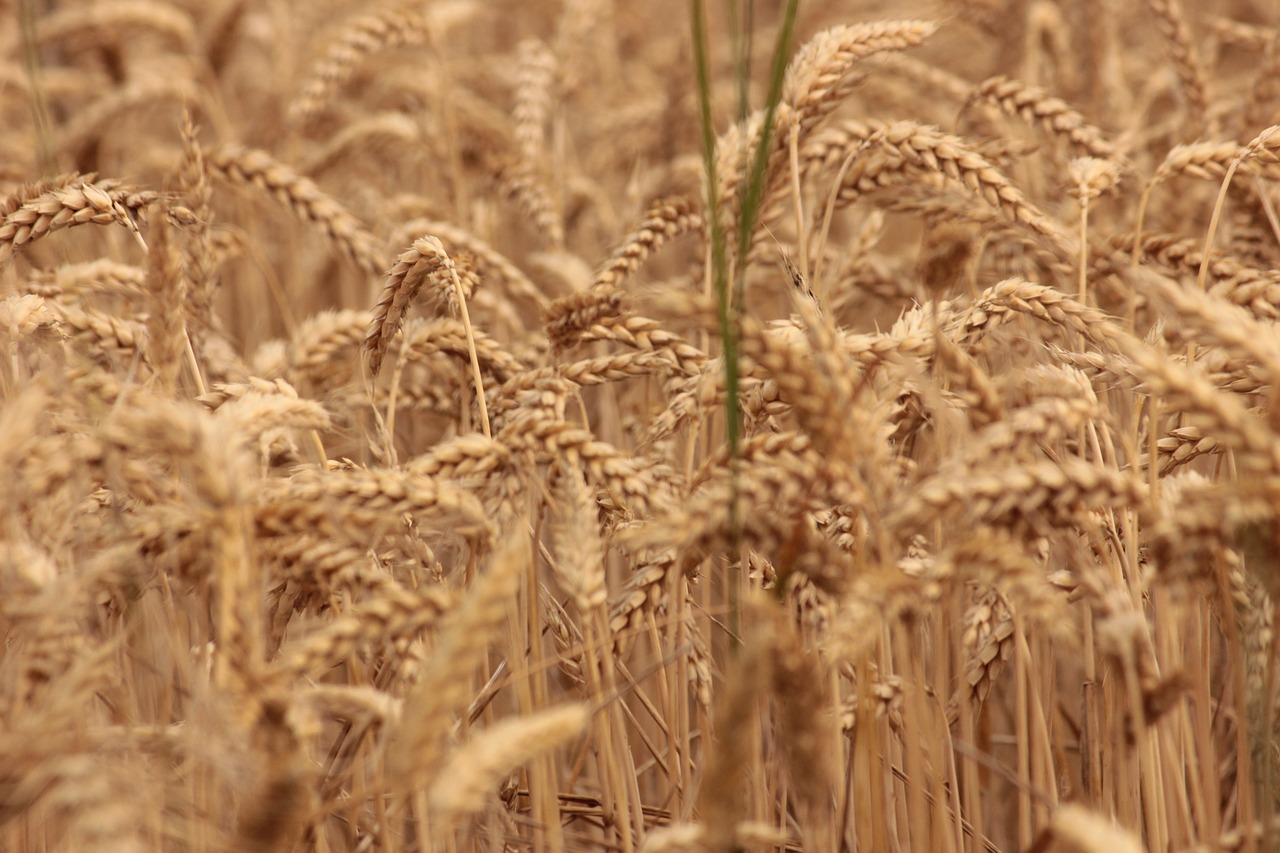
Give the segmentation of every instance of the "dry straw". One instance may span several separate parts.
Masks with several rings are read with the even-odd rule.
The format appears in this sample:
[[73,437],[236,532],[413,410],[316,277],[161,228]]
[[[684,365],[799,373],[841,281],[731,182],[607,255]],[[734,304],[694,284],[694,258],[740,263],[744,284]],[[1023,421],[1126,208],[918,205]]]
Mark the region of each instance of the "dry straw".
[[0,585],[0,849],[514,851],[1263,851],[1277,846],[1276,506],[1280,506],[1280,265],[1275,31],[1243,0],[992,4],[952,0],[934,20],[881,20],[883,3],[812,4],[792,18],[703,3],[693,47],[688,3],[512,2],[261,4],[107,0],[89,5],[24,3],[0,28],[9,61],[0,70]]

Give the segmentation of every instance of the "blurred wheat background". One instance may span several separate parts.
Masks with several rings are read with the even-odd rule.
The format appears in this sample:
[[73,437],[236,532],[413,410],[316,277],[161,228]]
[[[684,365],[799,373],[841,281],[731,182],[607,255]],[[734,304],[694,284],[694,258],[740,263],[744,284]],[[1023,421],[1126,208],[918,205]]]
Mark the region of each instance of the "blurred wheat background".
[[0,849],[16,851],[974,851],[1256,851],[1280,848],[1280,764],[1273,598],[1280,590],[1280,16],[1272,0],[953,0],[889,3],[477,0],[368,4],[329,0],[5,0],[0,9],[0,637]]

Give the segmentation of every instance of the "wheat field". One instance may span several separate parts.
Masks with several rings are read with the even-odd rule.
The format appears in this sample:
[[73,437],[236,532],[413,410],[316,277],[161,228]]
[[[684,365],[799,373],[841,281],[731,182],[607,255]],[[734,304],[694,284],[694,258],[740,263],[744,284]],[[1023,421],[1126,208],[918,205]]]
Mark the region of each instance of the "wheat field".
[[646,851],[1254,852],[1280,848],[1280,728],[1273,603],[1280,586],[1280,12],[1267,0],[948,0],[889,3],[477,0],[368,4],[331,0],[3,0],[0,180],[0,851]]

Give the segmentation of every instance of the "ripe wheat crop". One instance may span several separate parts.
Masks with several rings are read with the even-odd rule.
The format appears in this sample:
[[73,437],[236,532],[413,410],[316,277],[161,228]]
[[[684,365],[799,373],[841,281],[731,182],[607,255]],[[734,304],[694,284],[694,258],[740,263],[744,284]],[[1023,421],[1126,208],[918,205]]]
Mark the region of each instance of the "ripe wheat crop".
[[1280,848],[1280,684],[1273,604],[1280,588],[1280,21],[1266,2],[969,0],[749,3],[455,0],[361,4],[339,0],[11,0],[0,17],[0,343],[0,849],[16,851],[617,851],[857,851],[1262,851]]

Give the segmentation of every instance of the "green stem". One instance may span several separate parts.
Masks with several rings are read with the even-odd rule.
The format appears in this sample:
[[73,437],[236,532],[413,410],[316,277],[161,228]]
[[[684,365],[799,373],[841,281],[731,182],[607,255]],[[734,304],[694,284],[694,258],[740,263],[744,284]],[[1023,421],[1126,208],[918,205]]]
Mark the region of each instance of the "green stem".
[[[738,94],[738,122],[745,122],[750,114],[750,73],[752,56],[754,19],[754,0],[726,0],[733,52],[735,59],[735,72]],[[743,9],[743,15],[739,15],[739,6]]]
[[[718,306],[718,321],[726,373],[728,443],[732,458],[736,460],[740,438],[739,383],[737,325],[732,310],[729,288],[727,242],[720,206],[715,151],[715,136],[711,112],[708,50],[702,0],[692,0],[692,23],[701,123],[704,162],[707,174],[707,204],[711,235],[711,270]],[[732,521],[736,532],[736,516]]]
[[[729,518],[731,546],[736,553],[741,537],[740,519],[738,513],[738,465],[741,425],[739,386],[738,322],[731,303],[729,284],[727,238],[721,214],[715,151],[716,141],[711,111],[708,48],[702,0],[691,0],[692,24],[707,192],[707,217],[710,227],[710,262],[712,279],[717,301],[717,318],[726,380],[726,429],[731,469]],[[737,584],[730,578],[727,584],[729,609],[728,622],[731,650],[738,646],[740,607]]]
[[[737,248],[731,293],[727,237],[722,217],[716,161],[716,137],[712,119],[707,30],[702,0],[692,0],[691,11],[704,160],[707,179],[707,206],[710,229],[710,257],[711,275],[717,299],[717,317],[725,374],[726,396],[726,430],[731,470],[729,521],[733,552],[740,551],[741,531],[738,503],[741,432],[739,341],[741,317],[745,302],[746,258],[761,209],[770,156],[775,147],[774,124],[782,90],[799,0],[788,0],[774,50],[765,118],[746,181],[740,190],[737,229]],[[754,26],[753,1],[746,0],[744,17],[740,19],[735,0],[728,0],[732,45],[738,80],[739,120],[745,122],[749,115],[749,83],[751,36]],[[738,589],[736,583],[728,583],[730,637],[740,637]]]

